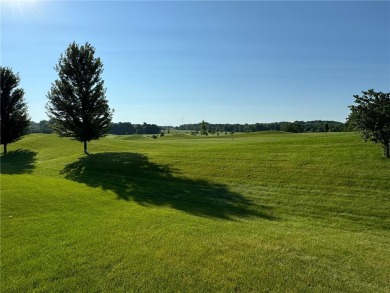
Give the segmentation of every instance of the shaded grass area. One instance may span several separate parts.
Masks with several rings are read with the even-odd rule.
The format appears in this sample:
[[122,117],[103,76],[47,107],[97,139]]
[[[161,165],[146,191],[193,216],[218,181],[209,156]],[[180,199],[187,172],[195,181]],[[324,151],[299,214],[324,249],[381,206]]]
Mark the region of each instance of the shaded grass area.
[[112,153],[108,152],[89,155],[67,165],[61,172],[66,178],[80,183],[84,183],[91,187],[100,187],[104,190],[112,190],[121,199],[134,201],[142,205],[148,205],[167,206],[187,212],[194,215],[214,217],[227,219],[235,216],[240,217],[255,216],[272,220],[272,216],[263,211],[263,207],[259,206],[237,193],[229,191],[224,184],[211,183],[205,180],[198,180],[175,177],[172,168],[168,165],[163,165],[150,162],[146,155],[135,153],[120,152]]
[[31,173],[35,167],[36,157],[37,153],[27,149],[19,149],[14,151],[9,152],[6,156],[1,156],[1,169],[0,167],[1,174],[20,174]]
[[254,134],[203,138],[171,135],[154,140],[139,136],[110,136],[90,144],[91,156],[82,156],[82,144],[50,135],[30,135],[10,146],[11,151],[22,149],[34,153],[19,167],[1,174],[1,292],[170,292],[174,291],[187,292],[389,292],[390,254],[389,210],[390,162],[382,159],[378,146],[363,143],[353,134],[298,134],[260,133]]

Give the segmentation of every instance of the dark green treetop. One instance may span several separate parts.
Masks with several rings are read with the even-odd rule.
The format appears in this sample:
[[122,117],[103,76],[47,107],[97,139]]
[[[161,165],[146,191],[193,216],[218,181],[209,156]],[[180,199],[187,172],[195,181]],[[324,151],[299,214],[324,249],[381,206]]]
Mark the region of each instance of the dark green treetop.
[[375,92],[375,91],[371,89],[366,92],[363,91],[361,96],[358,95],[354,95],[356,105],[350,106],[351,112],[348,118],[349,122],[354,129],[360,133],[365,141],[369,140],[375,143],[381,143],[385,157],[390,159],[390,151],[389,147],[390,139],[390,93]]
[[14,74],[11,68],[5,67],[0,67],[0,76],[1,114],[0,118],[1,130],[1,136],[0,143],[4,145],[4,155],[7,155],[7,144],[17,141],[26,133],[30,122],[27,109],[27,105],[24,99],[24,90],[18,87],[20,82],[20,78],[18,74]]
[[201,122],[200,129],[200,134],[203,135],[207,136],[208,134],[207,126],[205,121],[204,120]]
[[330,128],[328,123],[325,123],[324,126],[324,130],[327,134],[328,133]]
[[103,70],[103,65],[100,59],[95,57],[95,48],[88,43],[80,46],[74,42],[69,45],[64,54],[61,54],[59,61],[55,68],[58,74],[58,79],[54,81],[50,90],[47,95],[48,101],[46,108],[48,116],[50,117],[53,130],[62,137],[70,137],[76,140],[84,143],[84,151],[87,155],[87,142],[101,137],[106,135],[110,129],[113,112],[109,107],[105,94],[104,82],[101,77]]

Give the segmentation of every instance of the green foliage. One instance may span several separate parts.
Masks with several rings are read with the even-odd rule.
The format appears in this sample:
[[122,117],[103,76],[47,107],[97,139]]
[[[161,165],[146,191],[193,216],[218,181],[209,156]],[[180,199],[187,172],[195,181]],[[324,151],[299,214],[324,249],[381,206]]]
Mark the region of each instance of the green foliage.
[[105,94],[104,81],[100,78],[103,71],[103,65],[100,59],[95,57],[95,48],[88,43],[84,45],[80,46],[73,42],[60,57],[59,61],[55,68],[59,76],[52,85],[51,89],[47,95],[49,100],[46,106],[48,116],[50,117],[54,131],[62,137],[71,137],[81,142],[84,142],[84,151],[86,154],[86,143],[92,140],[97,139],[107,134],[111,126],[112,112],[109,107]]
[[285,122],[281,124],[281,131],[297,133],[300,133],[304,131],[304,128],[302,123],[297,121],[293,123]]
[[[324,132],[324,123],[328,123],[330,131],[335,132],[341,132],[346,131],[345,124],[341,122],[333,121],[327,121],[315,120],[313,121],[295,121],[294,123],[284,122],[263,123],[247,124],[217,124],[207,123],[207,127],[210,132],[243,132],[250,133],[248,132],[269,131],[288,131],[283,127],[287,127],[294,132]],[[175,128],[181,130],[187,130],[194,131],[199,130],[199,124],[184,124]],[[293,123],[292,127],[288,125]]]
[[359,132],[365,141],[369,140],[375,143],[381,143],[386,158],[390,158],[390,149],[389,145],[390,141],[390,93],[375,92],[374,90],[369,90],[366,92],[363,91],[361,96],[357,95],[354,95],[356,105],[350,106],[351,112],[348,118],[349,123],[353,126],[355,130]]
[[109,132],[111,134],[121,135],[140,134],[156,134],[161,132],[162,128],[162,127],[158,126],[155,124],[149,124],[145,122],[142,124],[132,124],[129,122],[120,122],[118,123],[112,123]]
[[135,134],[136,132],[136,128],[129,122],[120,122],[118,123],[112,123],[111,126],[109,133],[111,134],[122,135],[126,135]]
[[137,131],[138,129],[138,134],[155,134],[160,133],[161,129],[161,127],[160,127],[155,124],[149,124],[145,122],[142,124],[136,124],[135,127]]
[[330,124],[326,123],[324,125],[324,130],[327,134],[328,133],[330,128],[329,129],[329,125]]
[[28,129],[28,133],[43,133],[48,134],[53,133],[53,130],[49,121],[45,120],[42,120],[38,123],[31,121],[30,122]]
[[20,82],[20,78],[18,74],[14,74],[11,68],[5,67],[0,67],[0,97],[1,113],[0,120],[1,128],[0,143],[4,145],[4,155],[7,155],[7,145],[18,140],[27,133],[27,129],[30,121],[27,110],[27,105],[24,99],[24,91],[22,88],[18,88]]
[[205,121],[203,120],[200,124],[200,134],[203,135],[207,136],[208,135],[208,131],[207,126]]

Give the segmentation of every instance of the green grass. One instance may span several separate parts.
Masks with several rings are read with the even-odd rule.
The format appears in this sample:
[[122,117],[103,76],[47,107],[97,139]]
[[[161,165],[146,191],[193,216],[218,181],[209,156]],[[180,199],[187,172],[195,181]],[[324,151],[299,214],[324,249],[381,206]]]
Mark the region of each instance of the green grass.
[[180,134],[166,136],[155,140],[139,136],[111,136],[89,143],[90,156],[82,155],[82,144],[52,135],[30,135],[9,146],[9,154],[1,159],[1,292],[130,292],[134,291],[151,292],[194,292],[215,291],[234,292],[390,292],[390,161],[383,158],[379,146],[362,142],[354,133],[292,134],[265,132],[263,133],[225,135],[203,138]]

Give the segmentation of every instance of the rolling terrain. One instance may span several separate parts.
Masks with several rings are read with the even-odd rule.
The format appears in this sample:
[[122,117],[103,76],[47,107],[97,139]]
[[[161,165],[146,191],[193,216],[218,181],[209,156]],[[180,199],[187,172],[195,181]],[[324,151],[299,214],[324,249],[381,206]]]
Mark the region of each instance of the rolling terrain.
[[182,134],[173,134],[153,139],[142,136],[109,136],[89,143],[90,156],[83,155],[82,144],[52,135],[34,134],[8,146],[9,154],[1,159],[1,292],[130,292],[134,291],[151,292],[191,292],[210,291],[243,292],[267,291],[274,292],[390,292],[390,161],[382,158],[380,146],[363,143],[355,133],[318,133],[292,134],[276,132],[198,137]]

